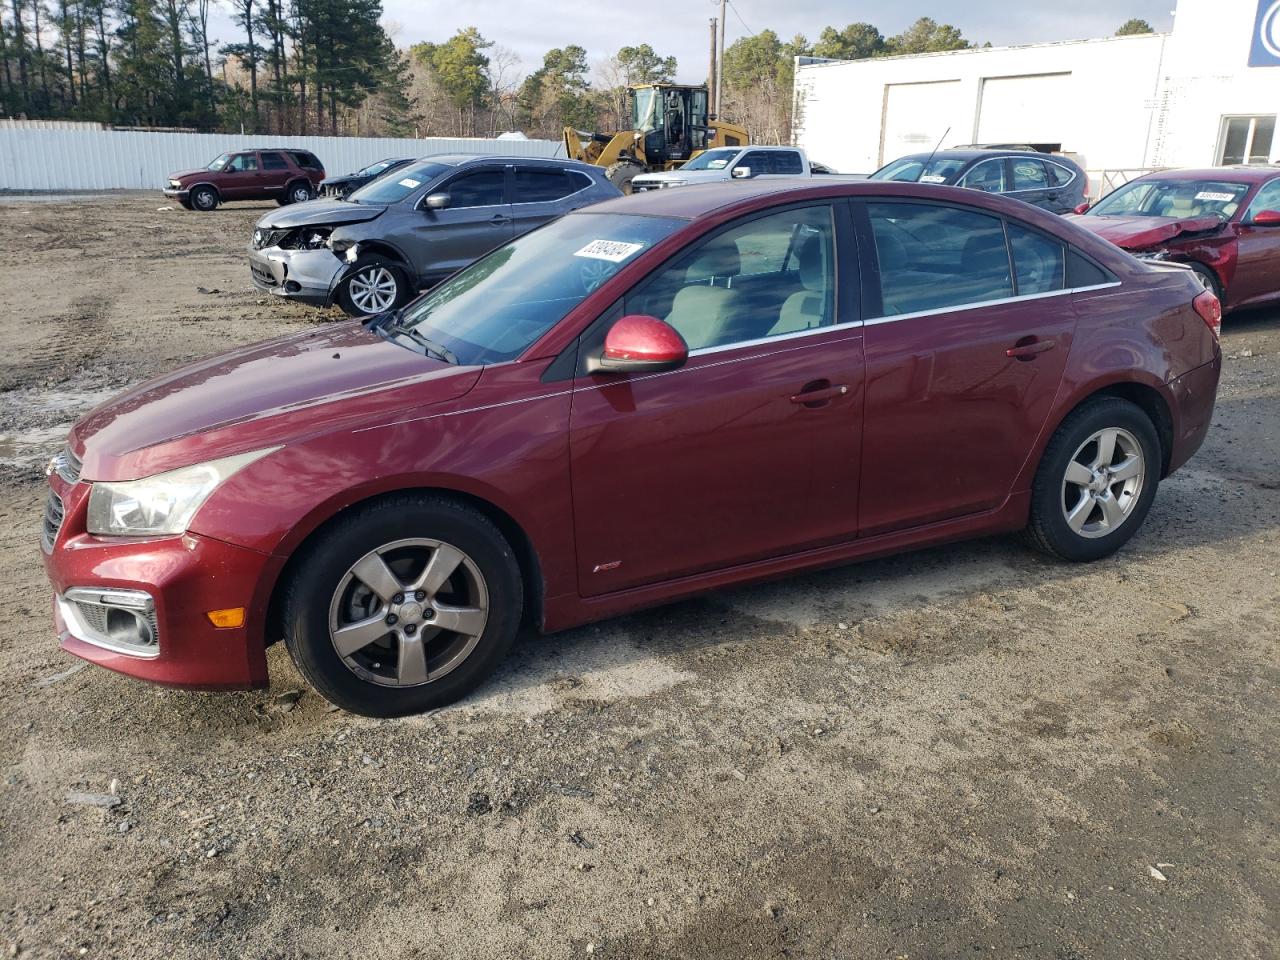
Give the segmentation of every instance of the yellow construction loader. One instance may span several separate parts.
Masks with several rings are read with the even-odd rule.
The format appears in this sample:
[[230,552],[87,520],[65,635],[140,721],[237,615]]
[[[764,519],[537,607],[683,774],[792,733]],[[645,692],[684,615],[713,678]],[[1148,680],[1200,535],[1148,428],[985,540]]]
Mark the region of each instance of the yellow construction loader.
[[630,193],[630,181],[640,173],[676,169],[697,154],[713,147],[748,145],[749,137],[746,128],[708,116],[708,87],[665,84],[633,85],[628,90],[633,122],[632,129],[610,134],[584,132],[571,127],[564,128],[564,143],[569,158],[605,167],[608,178],[625,193]]

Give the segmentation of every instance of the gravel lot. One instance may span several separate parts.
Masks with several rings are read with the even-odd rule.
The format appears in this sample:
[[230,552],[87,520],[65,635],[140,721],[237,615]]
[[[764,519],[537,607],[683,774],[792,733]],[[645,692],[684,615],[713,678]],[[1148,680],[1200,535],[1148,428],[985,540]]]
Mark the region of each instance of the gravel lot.
[[1197,459],[1162,487],[1144,531],[1119,557],[1089,567],[1052,564],[1005,538],[949,547],[715,595],[547,638],[526,638],[498,679],[464,704],[426,717],[376,722],[335,712],[305,688],[280,647],[270,651],[270,691],[205,695],[156,689],[79,663],[55,648],[37,542],[45,460],[73,418],[99,399],[185,360],[336,317],[266,299],[251,288],[243,245],[262,206],[234,205],[207,216],[168,208],[157,194],[63,202],[0,201],[8,264],[0,279],[0,950],[25,957],[255,958],[828,957],[1242,958],[1280,956],[1280,313],[1228,318],[1225,372],[1214,429]]

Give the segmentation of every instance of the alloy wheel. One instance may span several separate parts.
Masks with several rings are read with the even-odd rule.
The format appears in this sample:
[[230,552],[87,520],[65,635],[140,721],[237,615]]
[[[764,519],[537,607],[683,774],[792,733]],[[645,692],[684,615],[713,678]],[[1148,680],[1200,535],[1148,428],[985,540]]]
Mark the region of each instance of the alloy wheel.
[[373,264],[356,272],[348,282],[348,290],[351,301],[361,311],[368,314],[381,313],[391,308],[395,303],[398,293],[398,284],[395,276],[385,265]]
[[1112,533],[1128,520],[1141,496],[1145,477],[1145,459],[1141,445],[1134,435],[1123,429],[1110,427],[1095,432],[1078,447],[1068,464],[1062,486],[1062,505],[1063,515],[1070,529],[1081,537],[1094,540]]
[[309,188],[305,186],[300,185],[294,187],[292,191],[292,202],[297,203],[305,202],[311,199],[311,193]]
[[195,192],[191,199],[195,206],[201,210],[212,210],[216,205],[217,200],[216,195],[210,190],[202,189]]
[[346,667],[364,680],[383,686],[408,687],[435,681],[461,665],[476,647],[488,621],[489,599],[487,584],[477,565],[467,554],[451,544],[428,538],[395,540],[366,554],[348,569],[334,593],[330,605],[329,628],[332,644]]

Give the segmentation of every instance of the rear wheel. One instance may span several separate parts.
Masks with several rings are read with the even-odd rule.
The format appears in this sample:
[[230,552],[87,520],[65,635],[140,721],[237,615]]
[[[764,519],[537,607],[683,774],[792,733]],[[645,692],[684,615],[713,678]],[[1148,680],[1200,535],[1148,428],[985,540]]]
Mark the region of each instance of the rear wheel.
[[305,181],[294,181],[287,188],[284,202],[289,204],[305,202],[311,199],[315,196],[314,192],[309,182]]
[[207,186],[201,186],[192,190],[189,194],[189,202],[195,210],[206,212],[214,211],[219,204],[219,196],[214,188]]
[[645,167],[633,161],[626,160],[616,162],[606,168],[606,177],[625,194],[631,194],[631,182],[636,176],[645,172]]
[[400,266],[377,254],[372,254],[360,258],[340,286],[337,299],[339,306],[350,316],[364,316],[376,314],[397,308],[408,300],[410,292],[407,274]]
[[347,710],[370,716],[394,716],[416,713],[453,702],[469,692],[494,670],[513,644],[523,605],[522,582],[514,553],[502,534],[483,514],[449,499],[401,495],[356,509],[332,527],[300,563],[290,583],[284,606],[286,647],[301,672],[324,697]]
[[1060,559],[1072,561],[1096,560],[1114,553],[1136,533],[1145,519],[1159,483],[1162,460],[1160,442],[1152,422],[1141,408],[1125,399],[1106,397],[1092,401],[1073,412],[1056,431],[1044,453],[1033,486],[1030,522],[1024,534],[1033,546]]

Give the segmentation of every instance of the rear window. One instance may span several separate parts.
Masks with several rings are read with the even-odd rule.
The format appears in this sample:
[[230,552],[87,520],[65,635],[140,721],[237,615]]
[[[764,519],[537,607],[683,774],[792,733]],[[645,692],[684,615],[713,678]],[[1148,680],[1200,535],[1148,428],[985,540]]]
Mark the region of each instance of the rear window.
[[307,169],[322,169],[321,165],[317,159],[309,153],[300,152],[291,152],[290,155],[297,166]]
[[287,169],[288,165],[285,159],[280,153],[268,152],[260,153],[263,169],[270,170],[274,170]]

